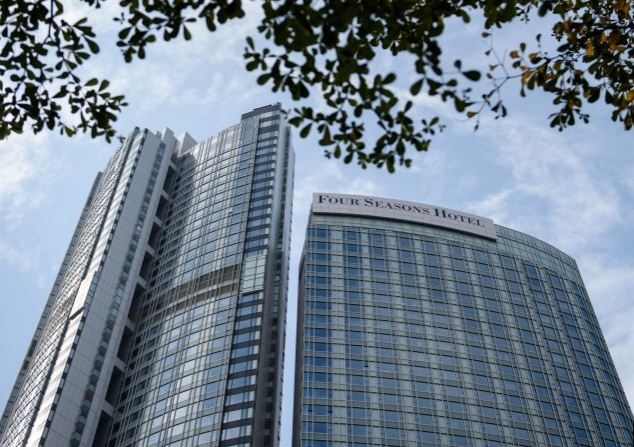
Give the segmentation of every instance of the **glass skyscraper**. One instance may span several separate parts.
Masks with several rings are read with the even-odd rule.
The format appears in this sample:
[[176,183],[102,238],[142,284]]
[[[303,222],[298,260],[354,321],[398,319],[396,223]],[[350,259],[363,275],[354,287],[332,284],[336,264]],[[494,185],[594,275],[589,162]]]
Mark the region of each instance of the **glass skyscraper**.
[[574,260],[551,245],[478,216],[434,206],[381,198],[336,194],[314,194],[300,272],[294,431],[294,447],[375,446],[453,446],[468,447],[539,446],[574,446],[615,447],[632,446],[633,417]]
[[275,446],[279,444],[282,375],[293,172],[293,155],[288,128],[277,104],[243,114],[241,122],[197,144],[187,133],[176,139],[168,129],[161,134],[135,128],[95,181],[0,422],[1,446],[159,446],[182,447],[205,446]]

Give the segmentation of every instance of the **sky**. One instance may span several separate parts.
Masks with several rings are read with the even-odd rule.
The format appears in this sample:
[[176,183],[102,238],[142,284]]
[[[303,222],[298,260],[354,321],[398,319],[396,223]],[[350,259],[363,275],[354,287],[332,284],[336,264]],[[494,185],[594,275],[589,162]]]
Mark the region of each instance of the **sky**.
[[[472,124],[456,116],[448,106],[432,98],[415,98],[415,111],[421,118],[438,113],[448,128],[435,138],[428,153],[415,154],[413,167],[393,175],[371,168],[366,170],[325,159],[315,137],[304,139],[292,132],[296,157],[287,347],[283,415],[283,446],[290,446],[290,432],[298,263],[313,191],[375,195],[443,206],[492,218],[496,224],[507,226],[551,243],[576,259],[630,404],[634,401],[634,336],[630,328],[634,317],[634,170],[633,135],[609,120],[609,111],[601,106],[590,108],[591,122],[561,132],[549,128],[547,116],[553,111],[550,97],[538,94],[519,99],[517,85],[510,85],[504,92],[510,115],[499,121],[487,116],[476,133]],[[70,139],[46,132],[35,135],[28,132],[0,143],[0,301],[4,305],[0,318],[0,402],[5,403],[46,300],[92,182],[114,151],[115,145],[81,136]],[[259,106],[278,102],[287,107],[294,106],[290,98],[256,85],[255,76],[245,71],[242,57],[245,36],[257,26],[256,3],[250,3],[247,17],[212,34],[195,27],[193,40],[151,46],[146,60],[126,65],[114,45],[115,24],[111,20],[117,5],[106,2],[98,14],[84,6],[75,6],[68,16],[80,18],[87,10],[99,33],[102,52],[86,69],[86,75],[110,78],[112,91],[125,94],[129,103],[116,125],[125,134],[136,126],[157,131],[169,127],[177,134],[187,131],[199,141],[239,121],[241,114]],[[481,29],[475,23],[468,27],[452,24],[442,42],[449,53],[462,55],[466,61],[482,67],[486,43],[479,38]],[[518,40],[547,29],[545,23],[532,23],[494,32],[494,44],[501,53],[512,48]],[[388,57],[380,57],[375,67],[396,72],[405,87],[411,78],[408,65]],[[319,101],[309,101],[319,108]]]

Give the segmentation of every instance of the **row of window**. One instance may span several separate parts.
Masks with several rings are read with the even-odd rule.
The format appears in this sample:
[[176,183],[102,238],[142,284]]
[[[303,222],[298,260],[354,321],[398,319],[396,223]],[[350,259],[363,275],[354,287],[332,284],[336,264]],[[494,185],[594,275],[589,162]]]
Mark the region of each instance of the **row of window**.
[[[383,226],[385,230],[347,228],[339,223],[364,221],[360,218],[312,216],[323,225],[309,227],[303,278],[304,316],[303,399],[302,420],[304,424],[303,445],[313,445],[311,440],[352,440],[364,435],[384,445],[401,445],[412,421],[440,420],[432,408],[411,406],[420,399],[434,407],[441,401],[474,408],[459,419],[448,414],[442,418],[449,429],[466,430],[465,445],[482,445],[498,424],[489,423],[485,437],[473,431],[489,418],[509,422],[510,431],[496,433],[507,446],[523,440],[529,445],[566,445],[564,439],[572,434],[580,446],[604,439],[604,445],[616,445],[623,434],[622,404],[606,405],[610,400],[619,401],[621,396],[603,391],[614,387],[609,373],[597,377],[594,371],[604,371],[587,357],[610,363],[604,344],[576,275],[565,281],[552,268],[570,260],[538,241],[523,247],[519,258],[534,250],[520,262],[511,256],[452,241],[434,242],[420,236],[390,231],[389,227],[407,228],[407,224],[373,222],[367,226]],[[332,409],[333,405],[353,405],[362,421]],[[422,425],[407,433],[409,442],[426,429]],[[436,425],[435,440],[428,445],[441,445]],[[436,231],[424,228],[419,231],[429,237]],[[555,257],[557,261],[540,262],[543,256]],[[370,427],[383,420],[378,432]],[[388,435],[383,429],[397,430]],[[534,264],[545,266],[538,271]]]

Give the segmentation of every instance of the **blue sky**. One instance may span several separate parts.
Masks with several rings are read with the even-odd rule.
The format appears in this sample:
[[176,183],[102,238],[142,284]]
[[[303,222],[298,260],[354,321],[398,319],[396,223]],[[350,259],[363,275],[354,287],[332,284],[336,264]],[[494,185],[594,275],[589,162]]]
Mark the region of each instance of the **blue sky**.
[[[364,170],[324,159],[315,139],[301,140],[295,132],[296,168],[287,363],[292,366],[294,351],[295,309],[297,265],[312,191],[331,191],[385,196],[449,207],[492,218],[495,222],[546,240],[576,258],[630,402],[634,402],[634,336],[630,328],[634,317],[634,166],[633,135],[609,120],[607,108],[593,106],[590,125],[580,125],[562,133],[548,128],[547,116],[552,110],[550,98],[537,94],[519,100],[515,85],[504,90],[511,115],[503,120],[484,119],[479,132],[472,132],[472,124],[456,117],[448,106],[430,98],[416,99],[416,111],[423,117],[430,113],[440,114],[448,128],[435,139],[430,152],[415,156],[414,168],[391,175],[372,169]],[[0,402],[5,403],[95,174],[103,167],[116,147],[84,136],[70,139],[47,133],[25,134],[0,143],[0,299],[4,305],[0,320],[0,359]],[[159,130],[169,126],[176,134],[186,131],[199,140],[239,121],[241,113],[256,107],[279,101],[288,106],[293,105],[285,95],[275,95],[255,84],[255,76],[244,72],[242,58],[245,37],[258,21],[254,14],[211,35],[199,29],[192,41],[151,46],[147,60],[125,65],[110,38],[115,29],[110,21],[115,5],[106,3],[94,21],[103,36],[101,53],[85,72],[110,79],[113,90],[127,95],[129,103],[117,125],[124,134],[136,126]],[[481,66],[485,44],[480,40],[477,24],[466,28],[453,25],[445,39],[446,48]],[[545,25],[532,22],[529,29],[520,25],[494,35],[498,51],[512,50],[512,43]],[[407,64],[387,58],[379,58],[376,67],[395,71],[404,80],[411,79]],[[285,378],[284,422],[290,421],[292,374],[288,368]],[[79,17],[83,10],[72,10],[69,15]],[[282,445],[291,445],[287,435]]]

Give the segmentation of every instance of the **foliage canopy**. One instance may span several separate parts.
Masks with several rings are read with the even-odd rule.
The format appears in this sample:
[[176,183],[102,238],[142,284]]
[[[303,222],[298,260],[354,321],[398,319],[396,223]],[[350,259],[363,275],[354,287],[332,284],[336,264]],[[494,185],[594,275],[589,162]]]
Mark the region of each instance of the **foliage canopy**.
[[[412,97],[427,95],[452,103],[456,111],[477,123],[483,111],[491,110],[497,118],[507,114],[499,91],[508,80],[518,80],[521,95],[538,88],[552,95],[555,111],[550,117],[550,126],[562,129],[589,118],[583,106],[601,99],[611,108],[611,118],[631,130],[634,118],[634,15],[627,0],[504,0],[345,0],[262,0],[263,17],[255,32],[261,39],[246,38],[244,54],[246,69],[258,73],[257,83],[288,93],[298,105],[289,111],[289,119],[303,137],[316,131],[327,155],[365,166],[374,165],[393,171],[397,165],[410,166],[406,150],[427,151],[433,135],[444,127],[436,115],[422,119],[414,116]],[[0,2],[0,77],[1,105],[0,140],[29,126],[36,132],[55,128],[70,136],[82,131],[111,140],[116,134],[113,124],[125,103],[125,97],[111,93],[108,80],[93,78],[86,80],[77,75],[81,66],[100,50],[87,17],[70,24],[64,18],[64,6],[61,0],[17,0]],[[119,0],[121,15],[113,19],[121,25],[117,43],[126,62],[144,58],[149,45],[159,40],[192,39],[191,26],[201,20],[211,32],[229,21],[242,19],[246,13],[241,0]],[[521,43],[504,57],[498,56],[492,46],[485,53],[492,60],[486,72],[465,68],[458,59],[449,70],[441,60],[444,51],[439,42],[448,20],[470,21],[473,14],[483,15],[486,39],[494,28],[538,15],[554,17],[551,33],[558,47],[553,51],[543,50],[539,34],[531,44]],[[406,93],[395,88],[396,74],[378,71],[370,64],[382,53],[406,56],[415,79]],[[380,126],[380,135],[370,146],[365,137],[370,120]],[[321,95],[325,108],[320,111],[301,103],[312,95]],[[484,93],[474,94],[473,87],[485,82]],[[101,0],[82,0],[97,9]]]

